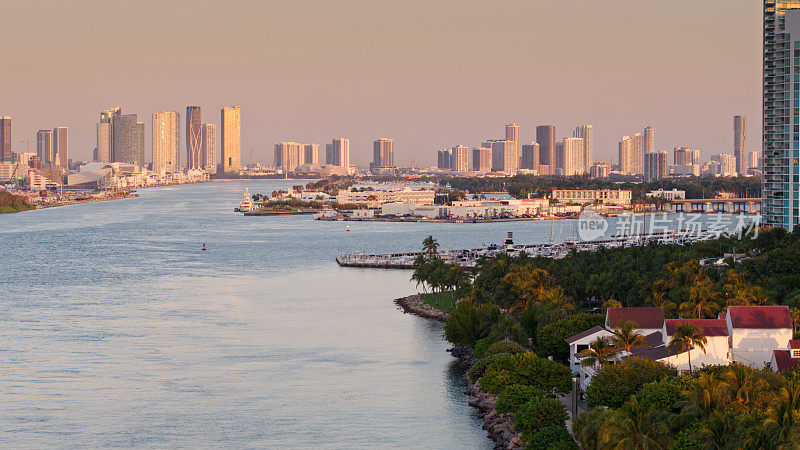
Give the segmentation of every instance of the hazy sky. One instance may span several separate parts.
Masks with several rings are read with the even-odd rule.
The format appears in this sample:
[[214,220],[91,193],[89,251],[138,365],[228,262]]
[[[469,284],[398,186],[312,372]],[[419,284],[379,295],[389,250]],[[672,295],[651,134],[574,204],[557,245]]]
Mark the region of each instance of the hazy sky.
[[701,149],[704,161],[713,153],[732,152],[732,115],[748,115],[748,148],[760,149],[761,73],[761,0],[641,0],[397,1],[297,0],[87,1],[0,0],[0,59],[0,114],[13,116],[13,150],[24,151],[26,137],[35,142],[35,130],[60,125],[70,128],[70,157],[88,160],[95,145],[95,124],[102,109],[120,105],[125,113],[137,113],[146,126],[147,154],[150,159],[152,112],[179,109],[184,119],[186,105],[202,105],[204,122],[219,123],[219,109],[226,104],[242,106],[242,163],[248,162],[251,147],[256,161],[272,164],[274,141],[291,140],[320,143],[324,163],[324,144],[337,135],[351,138],[351,161],[365,166],[372,158],[372,141],[379,137],[394,137],[396,164],[434,165],[437,149],[462,144],[474,147],[487,138],[502,138],[505,123],[518,122],[523,143],[534,139],[536,124],[555,124],[559,140],[581,123],[594,124],[595,159],[616,160],[618,138],[654,125],[657,149],[685,146]]

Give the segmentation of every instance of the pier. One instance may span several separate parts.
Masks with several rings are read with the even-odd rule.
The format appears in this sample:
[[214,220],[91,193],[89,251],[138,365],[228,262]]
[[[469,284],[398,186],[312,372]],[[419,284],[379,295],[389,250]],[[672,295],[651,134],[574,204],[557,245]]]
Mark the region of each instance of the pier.
[[[686,230],[627,235],[604,240],[551,242],[540,244],[516,245],[512,241],[513,236],[510,231],[504,244],[470,249],[445,250],[438,252],[438,256],[446,263],[457,264],[467,268],[475,267],[479,258],[483,257],[492,258],[503,252],[517,257],[522,251],[533,257],[563,258],[573,251],[592,251],[602,247],[608,248],[627,247],[655,242],[661,244],[683,244],[716,238],[719,233],[710,231]],[[391,253],[383,254],[365,254],[358,252],[347,254],[339,252],[336,257],[337,263],[343,267],[377,268],[384,269],[412,269],[414,261],[422,252]]]

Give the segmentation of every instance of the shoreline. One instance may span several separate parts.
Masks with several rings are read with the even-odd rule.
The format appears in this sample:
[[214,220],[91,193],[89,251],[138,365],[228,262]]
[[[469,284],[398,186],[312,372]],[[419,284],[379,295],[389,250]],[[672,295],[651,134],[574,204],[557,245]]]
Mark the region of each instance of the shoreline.
[[[511,414],[499,414],[494,409],[497,402],[497,396],[484,391],[477,381],[472,381],[469,377],[469,371],[476,362],[471,348],[454,346],[446,351],[458,360],[458,364],[464,368],[462,379],[465,386],[464,393],[467,397],[468,405],[478,410],[478,415],[483,421],[482,427],[487,433],[487,437],[493,441],[495,450],[505,449],[510,450],[523,448],[525,444],[520,435],[514,431],[512,418]],[[404,312],[428,319],[444,322],[449,317],[447,313],[436,309],[422,301],[420,293],[393,300]]]

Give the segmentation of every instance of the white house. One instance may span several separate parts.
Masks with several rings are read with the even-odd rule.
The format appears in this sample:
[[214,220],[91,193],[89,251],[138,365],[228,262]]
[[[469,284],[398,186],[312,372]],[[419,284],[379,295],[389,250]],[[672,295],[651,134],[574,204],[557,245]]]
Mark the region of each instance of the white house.
[[786,370],[796,369],[800,360],[800,340],[790,340],[786,350],[778,349],[774,350],[770,364],[771,368],[779,372]]
[[729,330],[729,344],[732,355],[732,360],[754,367],[761,368],[772,360],[774,350],[786,348],[787,344],[793,337],[793,324],[788,306],[729,306],[725,319]]

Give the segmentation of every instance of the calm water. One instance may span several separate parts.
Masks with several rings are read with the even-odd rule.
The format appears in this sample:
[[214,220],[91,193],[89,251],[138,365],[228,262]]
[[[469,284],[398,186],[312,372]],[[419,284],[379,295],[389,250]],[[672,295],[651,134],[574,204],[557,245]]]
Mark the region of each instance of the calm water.
[[462,248],[502,241],[506,231],[514,231],[517,242],[544,242],[553,231],[550,222],[474,224],[410,224],[357,222],[347,223],[314,221],[309,217],[245,217],[233,212],[246,185],[252,192],[268,193],[298,182],[236,181],[140,190],[140,198],[48,209],[0,216],[0,309],[0,446],[117,446],[491,448],[473,409],[468,406],[440,324],[401,313],[391,300],[417,291],[406,272],[339,268],[333,260],[337,250],[375,252],[416,250],[425,236],[433,234],[444,248]]

